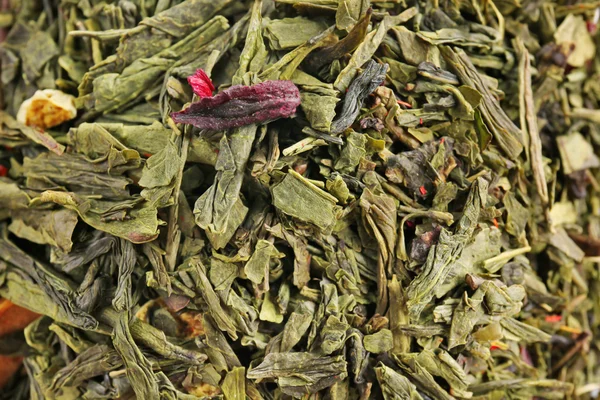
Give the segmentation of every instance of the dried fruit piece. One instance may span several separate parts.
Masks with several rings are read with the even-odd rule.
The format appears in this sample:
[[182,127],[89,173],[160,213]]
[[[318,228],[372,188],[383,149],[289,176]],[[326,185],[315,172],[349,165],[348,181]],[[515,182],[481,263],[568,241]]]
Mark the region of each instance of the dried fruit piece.
[[61,91],[52,89],[46,89],[44,90],[38,90],[33,96],[22,103],[17,114],[17,120],[27,125],[41,129],[51,128],[76,117],[77,113],[74,103],[74,97]]
[[[0,340],[4,336],[21,330],[33,321],[39,317],[39,314],[33,312],[25,308],[20,307],[8,300],[0,298]],[[19,355],[0,355],[0,389],[4,386],[16,371],[20,368],[23,356]]]
[[6,299],[0,298],[0,337],[21,330],[34,320],[37,319],[40,315],[17,305]]
[[2,388],[18,370],[22,364],[23,356],[0,356],[0,388]]

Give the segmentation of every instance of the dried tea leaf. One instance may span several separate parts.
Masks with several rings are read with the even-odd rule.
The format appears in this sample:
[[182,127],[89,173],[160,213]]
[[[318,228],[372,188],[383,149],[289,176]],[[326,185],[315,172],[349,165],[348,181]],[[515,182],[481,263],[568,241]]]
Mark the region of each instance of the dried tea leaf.
[[331,130],[332,133],[340,133],[352,125],[359,113],[364,101],[383,81],[388,68],[387,64],[380,65],[373,61],[369,61],[366,65],[362,73],[350,84],[346,93],[341,111],[332,123]]
[[422,396],[417,392],[415,385],[412,384],[409,379],[381,363],[375,370],[377,374],[377,378],[382,388],[383,394],[385,400],[421,400]]
[[298,352],[288,353],[271,353],[265,356],[262,362],[247,373],[247,377],[252,380],[275,379],[282,392],[292,396],[300,396],[306,393],[314,393],[324,388],[330,387],[336,382],[343,380],[347,376],[346,369],[346,363],[341,356],[329,357],[319,356],[315,354]]
[[118,353],[110,346],[102,344],[97,344],[82,352],[74,359],[72,363],[66,366],[57,372],[53,379],[52,388],[56,391],[66,386],[77,386],[89,379],[115,370],[119,368],[123,365],[123,361]]
[[142,172],[142,174],[138,184],[146,188],[154,188],[169,185],[178,173],[181,166],[181,161],[177,149],[172,142],[168,142],[167,146],[163,149],[149,158],[146,163]]
[[152,367],[148,359],[142,353],[134,341],[129,328],[129,318],[127,312],[123,312],[120,317],[119,321],[114,330],[113,344],[116,350],[122,358],[129,381],[136,395],[136,396],[149,399],[160,399],[159,392],[158,383],[152,371]]
[[[76,211],[84,222],[97,229],[128,240],[134,243],[143,243],[153,241],[158,235],[158,229],[159,221],[157,217],[157,209],[147,205],[132,209],[128,214],[129,218],[124,220],[114,221],[104,219],[102,215],[91,211],[94,208],[95,202],[83,200],[74,193],[50,191],[46,191],[34,200],[37,202],[42,203],[52,202],[63,206],[69,209]],[[120,205],[117,201],[108,204],[114,207]]]
[[59,143],[49,134],[43,130],[28,126],[25,122],[21,122],[4,112],[0,112],[0,123],[7,129],[18,132],[30,140],[45,147],[49,150],[59,155],[63,154],[65,147]]
[[347,66],[341,71],[334,84],[335,88],[341,92],[343,92],[349,87],[350,83],[356,75],[360,67],[371,58],[383,40],[389,29],[395,26],[403,24],[415,16],[417,12],[415,8],[410,8],[395,16],[386,16],[376,29],[366,35],[363,41],[354,52]]
[[341,30],[349,30],[358,23],[360,17],[366,13],[370,2],[366,0],[342,0],[338,3],[335,17],[336,21],[336,27]]
[[412,320],[417,319],[425,307],[433,297],[437,286],[443,283],[450,272],[453,264],[461,255],[477,224],[479,217],[482,199],[482,194],[487,192],[487,182],[480,178],[473,184],[462,216],[458,223],[458,227],[454,234],[444,229],[441,231],[438,243],[429,253],[427,260],[420,275],[409,285],[407,292],[408,299],[407,304]]
[[384,329],[376,333],[369,335],[365,335],[363,339],[364,341],[364,346],[366,350],[372,353],[379,354],[386,352],[392,349],[393,345],[393,336],[391,331],[387,329]]
[[335,117],[336,113],[335,109],[338,102],[337,93],[331,84],[326,84],[311,76],[297,69],[292,77],[292,81],[300,88],[301,103],[300,104],[301,108],[313,129],[321,131],[330,131],[332,122]]
[[273,50],[282,50],[296,47],[301,45],[314,36],[318,35],[327,28],[327,24],[321,20],[313,20],[303,17],[296,17],[292,18],[275,19],[268,22],[264,29],[264,35],[269,42],[270,46]]
[[268,290],[269,274],[272,260],[276,260],[285,256],[284,254],[279,252],[275,246],[270,242],[265,240],[261,240],[257,242],[254,252],[244,267],[244,271],[249,280],[250,280],[257,285],[264,283],[266,285],[265,290]]
[[324,230],[331,229],[336,220],[337,206],[336,208],[337,199],[319,188],[303,177],[291,169],[290,171],[280,183],[272,187],[273,205],[286,214],[307,222],[311,223]]
[[557,143],[565,173],[568,174],[590,168],[596,168],[600,165],[600,161],[596,155],[592,147],[579,132],[573,132],[572,134],[557,137]]
[[473,87],[483,95],[482,102],[480,108],[483,119],[487,127],[492,133],[495,139],[510,159],[514,159],[523,151],[522,136],[520,131],[508,117],[490,91],[466,54],[461,50],[453,50],[447,47],[441,47],[442,54],[463,84]]
[[14,212],[12,221],[9,227],[10,232],[19,237],[38,244],[48,244],[59,248],[67,253],[71,251],[73,245],[72,238],[73,232],[78,221],[77,213],[66,209],[60,209],[58,210],[30,210],[22,212]]

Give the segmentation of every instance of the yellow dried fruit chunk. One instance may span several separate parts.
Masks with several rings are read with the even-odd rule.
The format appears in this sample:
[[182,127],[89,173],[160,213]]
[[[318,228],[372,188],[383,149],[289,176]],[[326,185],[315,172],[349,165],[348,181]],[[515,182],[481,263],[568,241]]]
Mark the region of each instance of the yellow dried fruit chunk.
[[38,90],[33,96],[22,103],[17,114],[17,120],[27,125],[41,129],[51,128],[76,117],[77,113],[74,103],[74,97],[61,91],[52,89],[46,89],[44,90]]

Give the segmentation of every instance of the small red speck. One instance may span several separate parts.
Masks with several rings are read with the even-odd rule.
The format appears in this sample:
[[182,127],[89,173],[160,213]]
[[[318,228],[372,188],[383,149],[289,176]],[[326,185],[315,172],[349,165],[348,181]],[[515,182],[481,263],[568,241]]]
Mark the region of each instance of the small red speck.
[[495,345],[491,345],[493,346],[490,346],[490,350],[492,351],[495,350],[500,349],[500,347]]
[[345,91],[345,93],[348,93],[349,89],[347,88]]
[[406,225],[410,228],[414,228],[415,227],[415,223],[412,221],[406,221]]
[[1,177],[5,177],[7,175],[8,171],[8,170],[5,166],[1,165],[0,166],[0,175]]
[[498,222],[496,218],[494,218],[493,221],[494,226],[497,228],[499,228],[499,226]]
[[596,33],[597,28],[597,24],[594,23],[590,21],[587,21],[586,24],[587,29],[589,33],[594,34]]
[[408,108],[412,108],[412,105],[409,103],[401,100],[397,100],[397,103],[400,105],[404,106]]
[[423,124],[423,120],[421,117],[419,120],[419,124],[422,125]]
[[218,154],[219,153],[219,149],[214,149],[214,153]]
[[444,144],[443,143],[445,142],[445,138],[443,136],[440,140],[440,143]]
[[560,315],[549,315],[545,317],[545,321],[551,323],[556,323],[561,321],[562,320],[562,316]]
[[152,154],[145,152],[147,153],[143,153],[142,155],[147,158],[151,157],[152,155]]
[[427,191],[425,187],[423,186],[422,185],[419,189],[419,190],[421,194],[421,195],[425,196],[427,193]]
[[303,174],[306,172],[308,165],[307,163],[300,163],[302,164],[295,165],[293,168],[296,172],[302,175]]

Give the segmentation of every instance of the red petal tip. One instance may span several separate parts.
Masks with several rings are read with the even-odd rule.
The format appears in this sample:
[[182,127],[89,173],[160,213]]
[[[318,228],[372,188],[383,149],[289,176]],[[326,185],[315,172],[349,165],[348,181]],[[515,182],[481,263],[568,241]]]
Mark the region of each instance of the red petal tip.
[[187,79],[195,94],[201,98],[206,97],[212,97],[213,93],[215,89],[213,83],[204,70],[198,69],[194,75],[188,77]]

